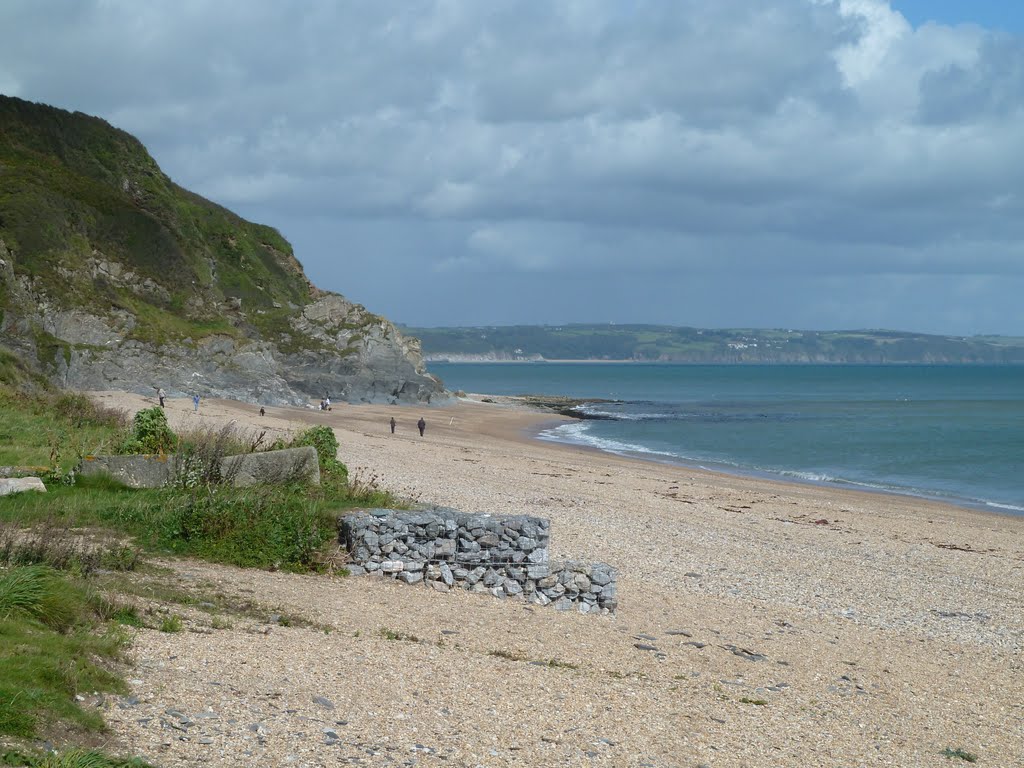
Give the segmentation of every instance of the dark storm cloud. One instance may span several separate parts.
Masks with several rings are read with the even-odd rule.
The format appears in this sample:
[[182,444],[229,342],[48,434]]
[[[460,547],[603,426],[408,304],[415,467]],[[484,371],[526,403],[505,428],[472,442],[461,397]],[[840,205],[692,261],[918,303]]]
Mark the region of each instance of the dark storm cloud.
[[[285,232],[314,280],[399,320],[418,323],[552,322],[607,319],[728,325],[899,326],[928,330],[1024,332],[1024,317],[1010,309],[1024,261],[1024,46],[1019,38],[974,27],[911,26],[882,0],[793,0],[489,2],[418,0],[401,2],[9,2],[0,7],[0,25],[14,31],[0,51],[0,91],[99,115],[139,136],[176,181]],[[569,278],[587,290],[572,298],[553,288]],[[494,295],[493,284],[518,287]]]

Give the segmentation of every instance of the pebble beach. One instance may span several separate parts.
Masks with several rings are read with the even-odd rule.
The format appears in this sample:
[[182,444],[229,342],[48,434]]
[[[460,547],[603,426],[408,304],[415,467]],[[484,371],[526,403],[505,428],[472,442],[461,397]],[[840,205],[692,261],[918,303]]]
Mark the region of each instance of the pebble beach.
[[[168,399],[168,415],[173,429],[212,428],[228,423],[272,437],[323,422],[334,429],[351,476],[419,503],[501,515],[525,514],[551,519],[551,557],[606,562],[618,571],[618,611],[612,616],[584,615],[456,590],[444,593],[378,578],[287,574],[229,568],[188,560],[164,560],[169,580],[301,619],[290,624],[245,617],[219,627],[200,608],[182,608],[186,632],[134,631],[128,695],[95,701],[105,711],[112,746],[161,766],[611,766],[749,768],[764,766],[951,766],[973,756],[981,766],[1024,766],[1024,519],[952,507],[920,499],[738,477],[631,459],[537,440],[533,435],[558,417],[505,402],[483,403],[469,397],[447,408],[334,404],[330,412],[296,408],[267,408],[228,401]],[[131,411],[154,405],[150,398],[107,391],[95,399]],[[428,424],[422,438],[414,425],[422,415]]]

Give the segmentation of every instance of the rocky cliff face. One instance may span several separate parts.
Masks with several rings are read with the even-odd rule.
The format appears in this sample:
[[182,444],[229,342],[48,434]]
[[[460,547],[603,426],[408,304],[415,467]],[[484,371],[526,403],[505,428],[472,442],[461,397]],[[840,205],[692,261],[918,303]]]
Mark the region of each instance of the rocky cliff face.
[[312,287],[286,241],[274,230],[251,223],[172,184],[135,139],[98,119],[0,96],[0,344],[59,386],[84,390],[117,389],[146,392],[159,385],[171,395],[193,393],[270,404],[298,404],[325,397],[353,402],[429,402],[447,396],[440,382],[426,371],[417,340],[404,337],[391,322],[340,296]]

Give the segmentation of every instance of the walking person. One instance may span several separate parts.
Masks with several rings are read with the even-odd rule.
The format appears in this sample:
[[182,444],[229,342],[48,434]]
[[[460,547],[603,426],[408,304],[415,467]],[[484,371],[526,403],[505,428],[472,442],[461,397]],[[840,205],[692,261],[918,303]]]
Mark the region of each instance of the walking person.
[[164,409],[165,406],[165,393],[163,389],[157,386],[157,394],[159,401],[159,406]]
[[394,417],[393,416],[390,420],[390,429],[392,434],[396,433],[395,432],[396,426],[396,421]]
[[423,417],[421,417],[417,423],[418,430],[421,437],[423,436],[425,431],[426,423]]
[[198,410],[199,405],[200,401],[200,397],[197,393],[193,395],[193,397],[194,411],[197,412]]

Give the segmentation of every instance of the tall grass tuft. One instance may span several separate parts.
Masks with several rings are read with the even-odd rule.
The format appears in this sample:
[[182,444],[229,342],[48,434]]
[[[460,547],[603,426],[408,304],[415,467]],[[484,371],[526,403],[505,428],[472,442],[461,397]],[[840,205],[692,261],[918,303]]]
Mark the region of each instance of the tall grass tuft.
[[51,753],[37,757],[17,752],[8,752],[0,756],[0,764],[11,766],[25,766],[25,768],[150,768],[148,764],[137,758],[127,759],[112,758],[100,752],[80,750],[71,750],[61,753]]
[[0,620],[21,616],[28,616],[59,632],[68,631],[83,620],[87,607],[87,597],[84,592],[60,578],[53,569],[39,564],[11,569],[0,578]]

